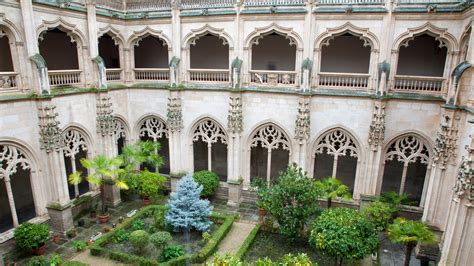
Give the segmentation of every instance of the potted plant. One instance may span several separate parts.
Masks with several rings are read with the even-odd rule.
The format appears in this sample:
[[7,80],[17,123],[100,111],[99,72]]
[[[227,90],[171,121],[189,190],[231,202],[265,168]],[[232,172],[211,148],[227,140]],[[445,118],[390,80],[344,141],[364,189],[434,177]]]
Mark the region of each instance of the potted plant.
[[266,199],[265,201],[266,195],[266,191],[268,187],[267,183],[263,178],[259,177],[254,177],[254,179],[253,177],[250,185],[251,189],[251,190],[255,191],[257,195],[257,199],[256,204],[258,208],[259,206],[259,215],[263,222],[263,217],[265,217],[267,212],[267,209],[268,205]]
[[95,201],[91,203],[89,210],[89,217],[93,220],[95,220],[97,216],[97,207],[98,207],[96,202]]
[[40,256],[44,253],[46,245],[45,246],[46,241],[49,237],[49,226],[45,224],[34,224],[26,222],[20,226],[15,229],[14,234],[14,238],[18,247],[25,250],[31,250],[36,256]]
[[151,172],[145,170],[140,173],[136,176],[139,178],[138,191],[143,200],[145,206],[150,204],[150,197],[157,195],[159,191],[163,188],[165,181],[166,183],[166,178],[157,173]]
[[211,171],[204,170],[202,171],[198,171],[193,174],[193,178],[198,184],[203,186],[203,189],[201,193],[201,197],[206,199],[213,196],[216,193],[219,186],[219,176],[215,173]]
[[[110,217],[109,213],[107,213],[105,194],[104,190],[106,183],[112,183],[121,189],[129,189],[126,183],[118,177],[123,171],[120,167],[123,163],[121,159],[117,157],[112,158],[108,159],[103,155],[99,155],[91,160],[81,159],[81,164],[88,169],[93,173],[86,177],[87,181],[92,184],[99,187],[100,191],[101,203],[101,212],[98,216],[101,223],[107,223]],[[78,184],[82,181],[82,177],[80,172],[75,172],[69,176],[69,182],[72,184]]]

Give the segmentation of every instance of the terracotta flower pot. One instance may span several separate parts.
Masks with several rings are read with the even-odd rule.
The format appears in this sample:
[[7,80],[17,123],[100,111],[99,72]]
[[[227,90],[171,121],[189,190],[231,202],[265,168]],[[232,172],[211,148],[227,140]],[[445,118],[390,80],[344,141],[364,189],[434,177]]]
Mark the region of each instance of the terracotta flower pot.
[[91,211],[89,217],[93,219],[95,219],[97,215],[98,214],[94,211]]
[[143,198],[143,202],[145,206],[151,205],[150,204],[151,202],[149,198],[148,197],[144,197],[146,198]]
[[259,210],[259,215],[262,217],[266,216],[267,212],[265,209],[261,208]]
[[37,248],[32,248],[32,251],[35,256],[39,256],[43,254],[44,254],[46,246],[44,243],[41,247]]
[[103,224],[108,222],[110,218],[110,215],[108,214],[104,214],[102,215],[98,215],[98,216],[100,223],[102,223]]
[[52,243],[53,241],[54,243],[59,244],[61,240],[60,235],[54,235],[52,239]]

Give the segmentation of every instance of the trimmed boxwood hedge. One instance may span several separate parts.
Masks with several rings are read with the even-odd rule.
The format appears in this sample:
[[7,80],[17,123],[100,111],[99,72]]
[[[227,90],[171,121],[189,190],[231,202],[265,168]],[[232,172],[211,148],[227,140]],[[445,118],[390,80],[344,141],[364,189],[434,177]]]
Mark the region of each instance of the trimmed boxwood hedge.
[[90,248],[90,254],[97,256],[107,256],[113,260],[125,263],[131,263],[145,266],[158,265],[185,265],[187,260],[188,260],[194,263],[204,263],[208,257],[216,251],[217,247],[220,242],[230,230],[234,221],[235,216],[219,214],[213,212],[210,218],[216,222],[222,222],[221,226],[220,226],[205,246],[197,253],[192,255],[188,254],[179,257],[164,263],[160,263],[156,260],[105,248],[105,244],[111,241],[115,230],[120,229],[126,229],[130,227],[134,220],[145,217],[159,209],[166,210],[166,206],[158,205],[152,205],[143,208],[134,216],[127,219],[114,230],[109,232],[94,242]]
[[253,242],[261,226],[260,224],[257,224],[254,228],[249,234],[235,255],[235,257],[239,258],[241,261],[245,255]]

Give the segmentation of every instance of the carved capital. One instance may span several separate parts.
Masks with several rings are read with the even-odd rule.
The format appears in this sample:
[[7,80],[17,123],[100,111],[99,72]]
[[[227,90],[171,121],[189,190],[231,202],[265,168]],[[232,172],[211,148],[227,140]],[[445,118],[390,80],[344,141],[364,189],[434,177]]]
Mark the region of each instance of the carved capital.
[[243,119],[242,104],[241,97],[239,96],[230,96],[229,106],[228,117],[228,130],[229,132],[234,134],[238,134],[242,133],[243,129]]
[[458,136],[458,130],[456,126],[453,114],[443,114],[441,120],[440,127],[438,131],[435,143],[434,152],[434,162],[439,164],[443,169],[449,161],[456,156],[455,152],[456,148],[456,144]]
[[382,145],[384,140],[385,134],[385,106],[384,104],[380,102],[376,102],[374,106],[372,120],[371,124],[369,128],[369,132],[368,143],[371,145],[377,146],[378,145]]
[[301,97],[299,101],[298,113],[296,118],[295,125],[295,139],[299,141],[300,143],[304,141],[304,140],[308,140],[310,135],[310,98],[306,97]]
[[64,146],[64,142],[61,134],[61,130],[59,127],[60,122],[56,119],[58,115],[55,111],[56,106],[48,104],[40,107],[38,111],[39,111],[39,120],[40,148],[44,150],[48,153],[54,150],[60,150]]
[[167,120],[168,124],[171,132],[180,132],[183,127],[182,114],[181,99],[179,98],[168,98],[169,102],[168,101]]
[[99,95],[97,101],[97,131],[100,135],[104,136],[109,135],[113,135],[115,131],[115,125],[114,118],[112,114],[113,113],[112,104],[110,101],[110,97],[101,95]]

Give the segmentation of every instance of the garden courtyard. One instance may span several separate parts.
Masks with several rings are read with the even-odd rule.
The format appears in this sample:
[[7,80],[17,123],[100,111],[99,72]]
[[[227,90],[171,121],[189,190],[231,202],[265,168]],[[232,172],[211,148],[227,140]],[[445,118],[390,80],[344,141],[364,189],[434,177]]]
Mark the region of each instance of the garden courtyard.
[[[220,185],[218,175],[210,171],[201,171],[172,178],[159,174],[162,158],[156,154],[160,146],[151,142],[139,142],[125,147],[122,155],[114,158],[99,156],[91,160],[81,160],[81,164],[93,174],[86,176],[79,172],[69,175],[69,181],[74,187],[86,181],[98,187],[97,193],[76,198],[73,203],[81,208],[74,216],[74,227],[63,234],[52,231],[48,224],[23,223],[14,230],[14,241],[8,241],[0,245],[0,254],[5,265],[102,265],[321,265],[435,265],[433,261],[424,260],[423,264],[415,256],[416,246],[436,244],[437,236],[422,222],[405,218],[401,211],[403,205],[409,204],[409,196],[396,193],[386,193],[366,204],[360,210],[350,203],[349,188],[336,178],[330,177],[320,180],[309,178],[304,171],[295,164],[291,164],[270,181],[255,177],[252,181],[251,190],[255,201],[243,201],[238,207],[228,206],[227,201],[217,193]],[[121,202],[115,206],[107,206],[106,195],[107,186],[121,189]]]

